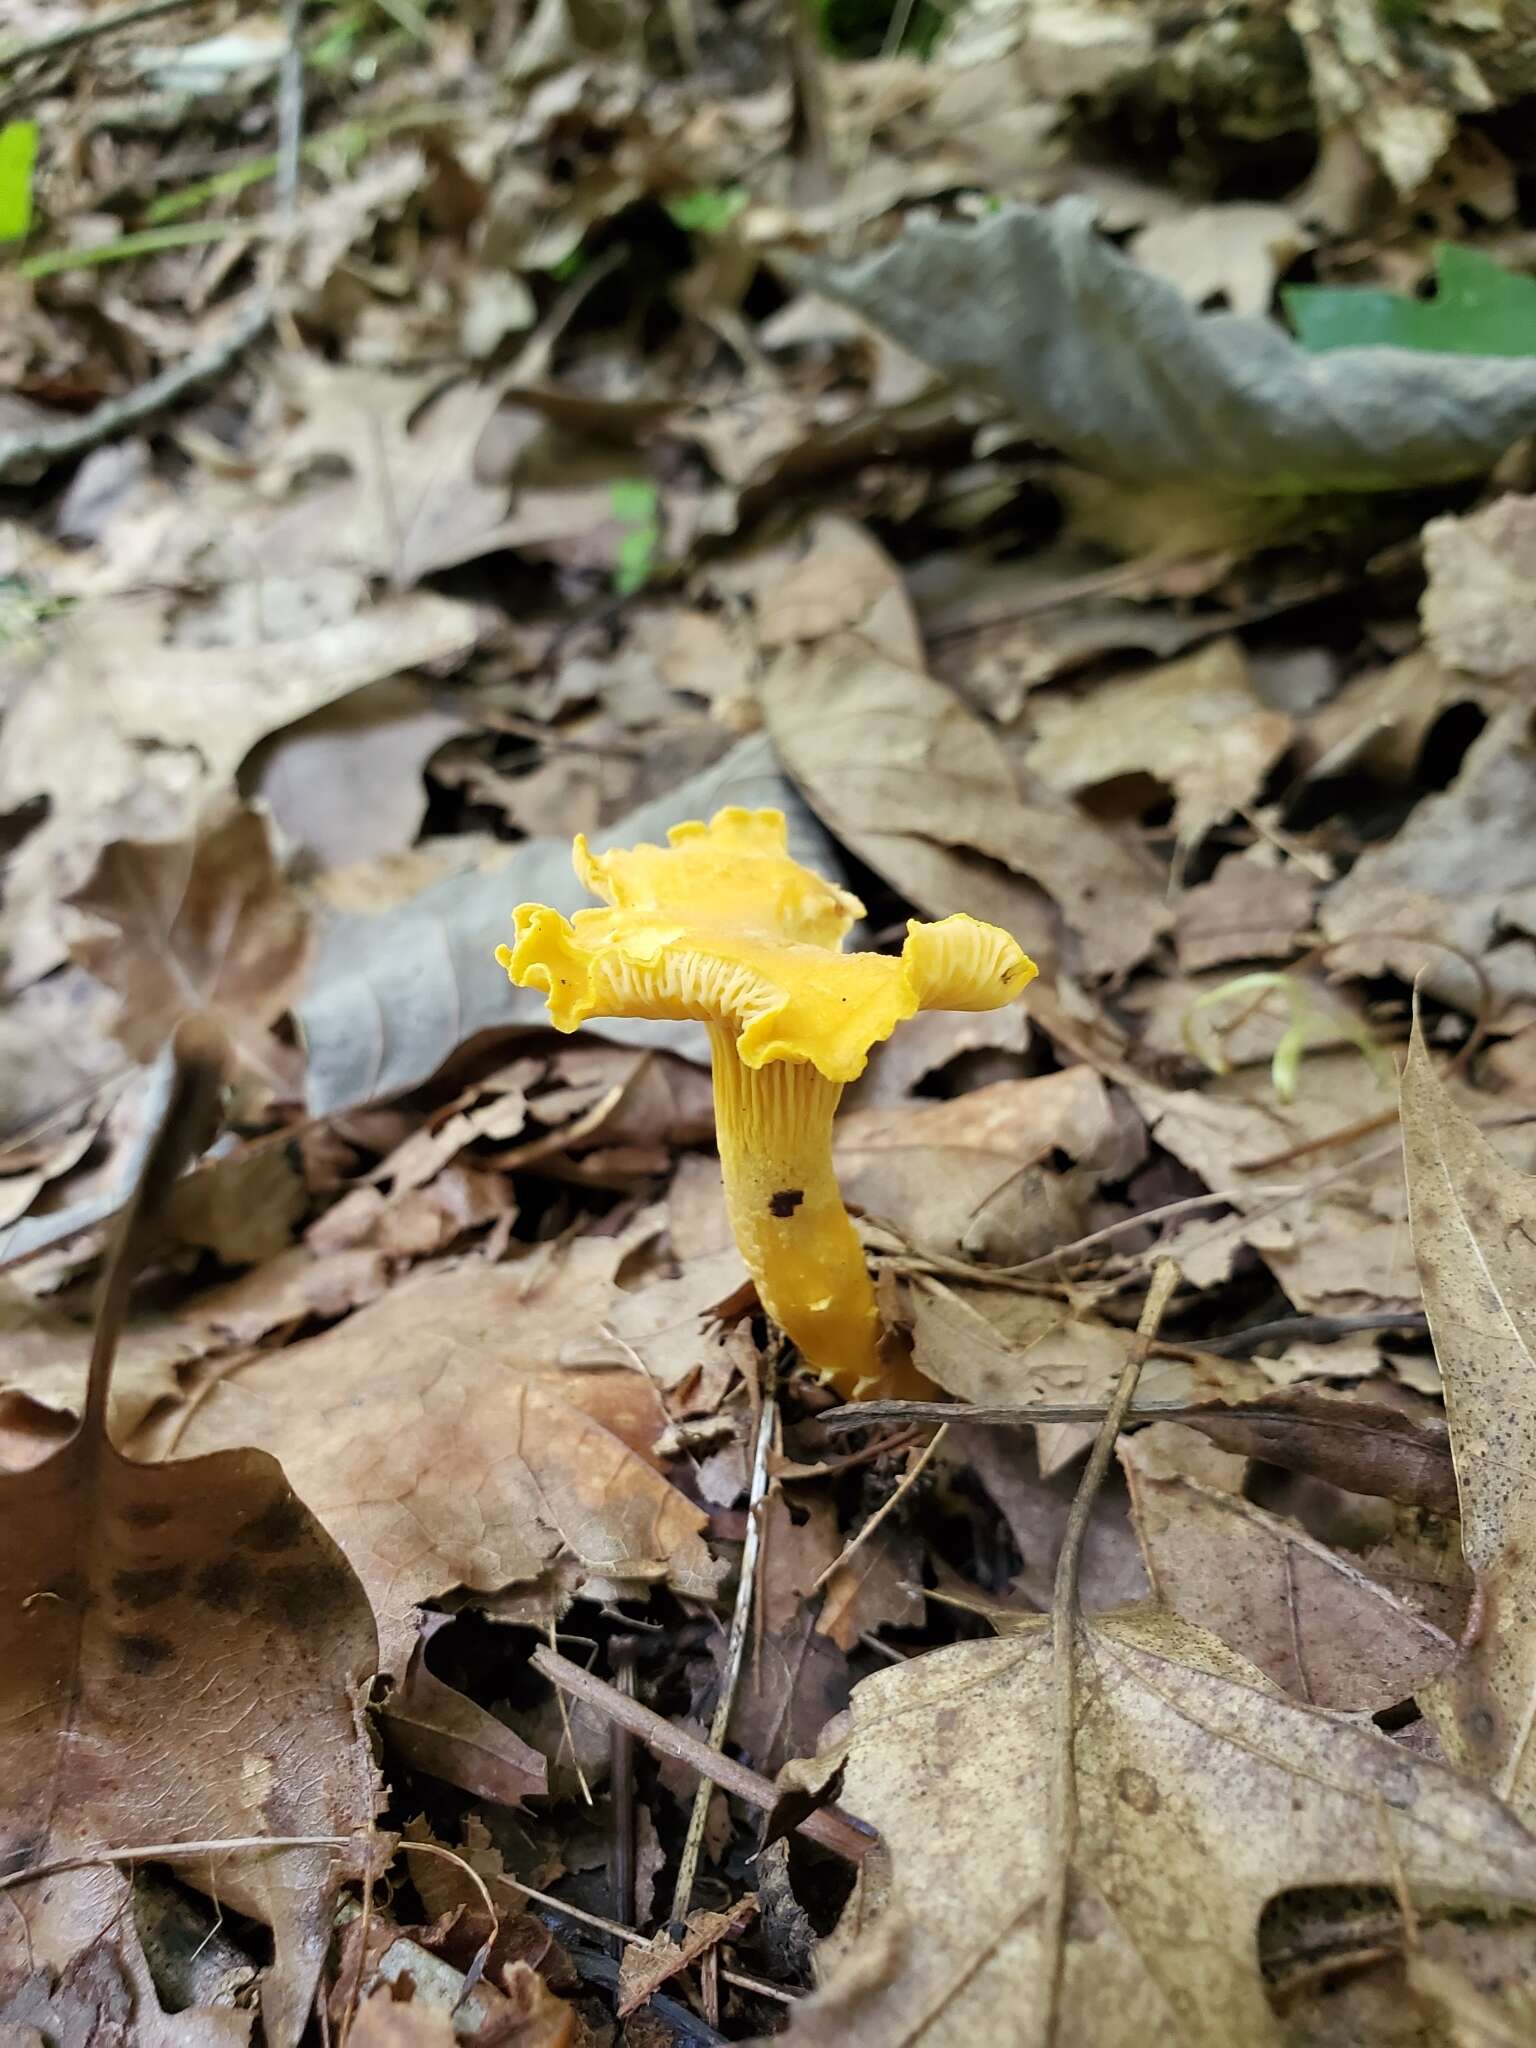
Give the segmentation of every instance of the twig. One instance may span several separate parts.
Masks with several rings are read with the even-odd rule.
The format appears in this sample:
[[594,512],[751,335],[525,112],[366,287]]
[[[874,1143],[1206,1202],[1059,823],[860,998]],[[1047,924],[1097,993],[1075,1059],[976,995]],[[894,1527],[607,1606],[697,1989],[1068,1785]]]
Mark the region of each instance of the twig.
[[[771,1389],[765,1389],[758,1420],[747,1525],[719,1697],[710,1727],[709,1744],[712,1751],[723,1751],[746,1647],[761,1540],[762,1506],[768,1483],[768,1460],[776,1408]],[[691,1902],[710,1800],[715,1788],[715,1779],[700,1776],[678,1867],[671,1916],[673,1926],[685,1925]]]
[[[127,394],[104,402],[83,418],[0,434],[0,482],[23,472],[77,456],[145,422],[227,368],[265,332],[273,317],[276,295],[275,271],[253,289],[219,340],[192,353]],[[290,235],[295,212],[303,123],[303,63],[298,36],[300,0],[289,0],[287,15],[289,37],[277,87],[278,145],[277,195],[279,211]],[[88,25],[88,34],[144,16],[145,8]],[[170,0],[154,11],[167,11],[184,0]]]
[[948,1434],[949,1422],[945,1421],[910,1466],[891,1494],[847,1544],[839,1555],[813,1582],[810,1591],[814,1593],[843,1566],[886,1519],[906,1492],[913,1486]]
[[62,1858],[0,1875],[0,1892],[62,1872],[105,1865],[118,1866],[248,1850],[265,1851],[307,1847],[348,1848],[355,1838],[336,1836],[254,1836],[249,1837],[148,1844],[103,1850]]
[[34,58],[51,56],[90,40],[176,12],[194,4],[194,0],[139,0],[136,4],[113,13],[103,14],[43,34],[17,46],[0,50],[0,73],[4,73]]
[[[530,1655],[530,1665],[562,1690],[583,1699],[611,1718],[622,1720],[653,1753],[675,1759],[760,1811],[772,1812],[780,1796],[771,1781],[672,1724],[636,1700],[630,1700],[596,1676],[541,1645]],[[859,1863],[876,1841],[876,1835],[837,1808],[818,1808],[798,1824],[800,1832],[850,1861]]]
[[252,293],[219,342],[195,352],[122,397],[105,402],[83,418],[55,425],[0,434],[0,480],[9,480],[33,464],[49,465],[84,453],[108,439],[137,426],[228,366],[266,330],[272,316],[271,296],[259,289]]
[[[833,1431],[848,1431],[876,1421],[895,1420],[1023,1428],[1043,1423],[1099,1422],[1108,1411],[1104,1401],[1067,1401],[973,1406],[951,1402],[887,1401],[854,1404],[822,1413],[816,1420]],[[1283,1420],[1296,1426],[1376,1433],[1353,1419],[1343,1403],[1337,1418],[1312,1412],[1296,1417],[1277,1405],[1280,1389],[1264,1400],[1228,1401],[1215,1394],[1205,1399],[1133,1401],[1125,1419],[1130,1422],[1203,1418],[1214,1420]]]
[[1428,1318],[1423,1312],[1378,1312],[1333,1316],[1293,1316],[1250,1327],[1216,1339],[1202,1340],[1198,1349],[1216,1356],[1244,1356],[1265,1342],[1285,1339],[1325,1341],[1346,1335],[1388,1328],[1420,1333],[1428,1328]]
[[1050,1620],[1053,1685],[1055,1770],[1051,1827],[1053,1861],[1043,1920],[1051,1956],[1044,2037],[1056,2037],[1071,1888],[1070,1873],[1078,1826],[1076,1767],[1076,1670],[1081,1558],[1094,1502],[1106,1476],[1120,1429],[1130,1411],[1141,1371],[1180,1274],[1172,1260],[1162,1260],[1155,1269],[1130,1350],[1069,1511],[1055,1578]]

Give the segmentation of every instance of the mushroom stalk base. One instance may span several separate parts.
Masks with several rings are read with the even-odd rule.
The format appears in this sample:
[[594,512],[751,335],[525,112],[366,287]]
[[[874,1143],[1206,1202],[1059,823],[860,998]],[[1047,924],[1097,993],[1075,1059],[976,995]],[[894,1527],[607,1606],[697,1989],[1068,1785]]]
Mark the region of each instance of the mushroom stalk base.
[[774,1061],[757,1070],[741,1063],[732,1032],[710,1029],[717,1133],[728,1212],[735,1237],[765,1308],[811,1365],[848,1397],[881,1391],[886,1375],[880,1355],[880,1325],[863,1250],[844,1206],[832,1168],[832,1123],[842,1089],[805,1062]]

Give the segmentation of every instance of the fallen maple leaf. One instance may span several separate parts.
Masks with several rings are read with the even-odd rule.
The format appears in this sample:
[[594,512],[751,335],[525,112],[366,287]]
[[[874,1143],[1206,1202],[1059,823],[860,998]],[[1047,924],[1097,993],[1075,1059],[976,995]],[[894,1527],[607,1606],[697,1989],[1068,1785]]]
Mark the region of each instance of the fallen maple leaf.
[[116,841],[101,852],[87,880],[64,901],[110,930],[78,938],[70,947],[75,960],[122,998],[113,1036],[141,1063],[152,1060],[183,1017],[204,1010],[220,1017],[236,1047],[258,1064],[267,1065],[266,1028],[296,999],[309,960],[309,924],[302,902],[283,879],[266,817],[227,796],[207,805],[188,841]]
[[357,1689],[376,1664],[374,1635],[363,1592],[348,1564],[264,1451],[238,1448],[175,1466],[132,1463],[112,1447],[105,1426],[113,1343],[148,1211],[161,1200],[217,1086],[218,1064],[200,1053],[184,1064],[107,1280],[85,1412],[76,1433],[50,1459],[0,1481],[0,1713],[8,1732],[7,1795],[0,1816],[0,1878],[9,1908],[0,1924],[0,2018],[26,2025],[38,2006],[64,1998],[93,2042],[126,2014],[124,2039],[169,2048],[195,2037],[196,2016],[162,2014],[129,1906],[128,1866],[147,1851],[273,1929],[275,1956],[261,1988],[266,2039],[276,2048],[299,2041],[327,1948],[335,1886],[352,1868],[374,1810],[374,1779],[355,1713]]
[[1265,1902],[1287,1888],[1400,1881],[1419,1904],[1468,1899],[1486,1908],[1536,1900],[1536,1842],[1500,1802],[1359,1724],[1290,1703],[1213,1636],[1158,1610],[1085,1620],[1077,1606],[1077,1572],[1089,1511],[1175,1271],[1163,1266],[1091,1458],[1061,1556],[1052,1613],[993,1643],[961,1643],[880,1672],[854,1690],[849,1725],[813,1764],[817,1784],[841,1772],[839,1797],[881,1831],[886,1851],[846,1908],[825,1987],[780,2038],[798,2048],[997,2048],[1085,2042],[1117,2048],[1176,2038],[1186,2048],[1262,2048],[1283,2038],[1257,1966],[1256,1929]]
[[1536,1440],[1536,1250],[1528,1233],[1536,1202],[1536,1182],[1504,1161],[1436,1077],[1417,1017],[1402,1086],[1402,1126],[1412,1237],[1442,1380],[1462,1513],[1462,1549],[1476,1580],[1475,1620],[1456,1666],[1421,1699],[1453,1762],[1487,1779],[1522,1815],[1536,1813],[1536,1562],[1536,1504],[1529,1478],[1530,1447]]

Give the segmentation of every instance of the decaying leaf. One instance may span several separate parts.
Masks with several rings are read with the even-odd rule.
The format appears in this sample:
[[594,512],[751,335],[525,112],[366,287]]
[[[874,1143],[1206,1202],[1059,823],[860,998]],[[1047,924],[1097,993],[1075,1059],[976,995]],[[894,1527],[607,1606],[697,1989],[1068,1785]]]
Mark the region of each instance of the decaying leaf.
[[415,1768],[491,1802],[508,1807],[520,1806],[528,1796],[544,1796],[548,1790],[547,1760],[496,1717],[431,1672],[426,1659],[432,1637],[446,1624],[446,1616],[424,1615],[421,1634],[411,1654],[402,1683],[384,1703],[379,1714],[389,1743]]
[[1446,666],[1482,677],[1505,678],[1536,662],[1536,611],[1531,598],[1532,569],[1536,566],[1536,499],[1511,493],[1465,516],[1446,515],[1428,522],[1423,531],[1423,545],[1428,581],[1421,604],[1421,615],[1428,643]]
[[1121,1442],[1120,1456],[1130,1482],[1135,1520],[1155,1594],[1192,1625],[1204,1625],[1294,1697],[1324,1707],[1373,1712],[1404,1700],[1455,1656],[1455,1643],[1444,1632],[1403,1605],[1386,1585],[1294,1524],[1229,1491],[1179,1473],[1158,1472],[1152,1462],[1149,1440],[1168,1425]]
[[1181,840],[1193,844],[1224,817],[1252,806],[1268,771],[1287,743],[1290,727],[1286,716],[1266,708],[1253,688],[1241,647],[1225,638],[1189,657],[1138,676],[1103,684],[1081,701],[1039,698],[1033,704],[1035,734],[1025,756],[1028,766],[1051,788],[1071,794],[1121,775],[1140,773],[1168,786],[1175,795],[1175,824]]
[[857,263],[817,268],[817,287],[859,309],[925,360],[1004,395],[1028,433],[1111,475],[1141,482],[1199,481],[1242,495],[1388,488],[1476,473],[1536,423],[1536,372],[1524,361],[1423,354],[1396,348],[1346,350],[1311,358],[1267,319],[1193,312],[1174,286],[1141,270],[1099,237],[1092,203],[1069,198],[1052,207],[1013,206],[974,226],[916,222],[890,249]]
[[1456,1666],[1423,1700],[1453,1761],[1491,1781],[1518,1813],[1536,1812],[1536,1752],[1530,1739],[1536,1719],[1536,1510],[1527,1476],[1528,1447],[1536,1438],[1536,1256],[1528,1236],[1533,1200],[1532,1178],[1507,1164],[1437,1080],[1418,1021],[1403,1085],[1402,1121],[1413,1243],[1442,1377],[1462,1512],[1463,1550],[1478,1584],[1475,1620]]
[[[188,2037],[161,2010],[128,1906],[128,1870],[116,1853],[147,1845],[227,1904],[270,1925],[276,1952],[261,1994],[268,2040],[295,2045],[303,2031],[328,1943],[336,1883],[355,1871],[374,1809],[373,1773],[356,1710],[377,1649],[366,1601],[352,1569],[266,1452],[242,1447],[176,1465],[132,1463],[111,1445],[105,1425],[111,1342],[97,1348],[87,1409],[75,1434],[47,1460],[0,1480],[0,1685],[9,1746],[8,1797],[0,1818],[8,1905],[0,1938],[0,2016],[16,2022],[38,1996],[74,1999],[83,2039],[131,2038],[167,2048]],[[184,1065],[145,1182],[164,1194],[216,1068]],[[223,2030],[198,2039],[244,2039],[232,2015]],[[121,1296],[108,1293],[102,1314],[120,1316]],[[177,1842],[204,1844],[193,1857],[177,1857]]]
[[326,1334],[255,1358],[213,1386],[178,1441],[185,1453],[241,1442],[270,1449],[363,1580],[379,1618],[385,1668],[401,1668],[415,1638],[414,1607],[462,1585],[488,1593],[509,1585],[533,1592],[562,1565],[577,1585],[615,1588],[659,1581],[702,1598],[721,1576],[701,1536],[705,1518],[646,1459],[665,1419],[653,1390],[631,1369],[562,1371],[556,1362],[561,1345],[600,1327],[629,1238],[588,1236],[499,1267],[472,1260],[416,1274]]
[[266,1028],[292,1004],[302,983],[309,957],[309,925],[301,901],[283,880],[267,819],[259,812],[224,798],[205,809],[189,841],[116,842],[102,852],[86,881],[65,900],[74,909],[108,929],[75,940],[73,957],[122,998],[114,1033],[132,1057],[142,1062],[152,1059],[183,1017],[201,1011],[219,1016],[235,1045],[265,1064]]
[[1329,893],[1319,921],[1335,947],[1332,962],[1358,974],[1380,973],[1384,967],[1410,981],[1422,972],[1426,989],[1474,1015],[1483,1011],[1485,981],[1492,993],[1492,1017],[1513,1001],[1527,1006],[1536,996],[1536,949],[1526,934],[1536,921],[1536,860],[1531,824],[1536,818],[1536,753],[1527,706],[1513,704],[1489,723],[1468,751],[1454,783],[1425,797],[1393,839],[1366,849],[1350,873]]
[[681,1941],[664,1932],[650,1948],[637,1945],[626,1949],[620,1964],[618,2013],[623,2018],[640,2006],[663,1984],[701,1959],[710,1949],[740,1933],[755,1916],[757,1901],[748,1893],[726,1913],[699,1909],[689,1915]]
[[[1168,2037],[1210,2048],[1282,2040],[1256,1965],[1255,1930],[1264,1903],[1289,1887],[1388,1883],[1399,1866],[1420,1905],[1478,1900],[1491,1910],[1531,1901],[1536,1883],[1536,1842],[1492,1797],[1360,1725],[1292,1704],[1213,1636],[1156,1611],[1077,1622],[1073,1641],[1078,1673],[1070,1745],[1076,1804],[1076,1849],[1066,1866],[1051,1822],[1059,1680],[1044,1619],[992,1643],[963,1643],[877,1674],[854,1689],[849,1725],[817,1759],[818,1773],[842,1768],[840,1800],[879,1828],[890,1861],[884,1874],[862,1878],[841,1924],[823,1988],[782,2037],[799,2048],[1092,2042],[1115,2048]],[[1059,1942],[1053,1935],[1051,1900],[1067,1887]]]
[[203,646],[170,640],[165,596],[102,599],[82,605],[62,626],[7,711],[5,756],[0,763],[0,807],[9,813],[46,795],[49,814],[12,857],[7,879],[6,922],[13,985],[47,971],[63,956],[57,900],[82,880],[99,850],[112,839],[178,835],[189,827],[204,796],[227,789],[246,754],[261,737],[352,691],[423,664],[466,653],[478,637],[474,608],[432,594],[416,593],[385,600],[318,627],[305,619],[286,640],[260,636],[256,626],[237,644]]

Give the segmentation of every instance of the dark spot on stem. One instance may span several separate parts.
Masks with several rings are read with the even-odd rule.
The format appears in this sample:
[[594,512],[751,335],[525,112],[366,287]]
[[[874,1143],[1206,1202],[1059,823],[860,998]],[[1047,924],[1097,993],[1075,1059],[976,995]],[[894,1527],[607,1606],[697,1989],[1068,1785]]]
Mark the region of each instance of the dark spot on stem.
[[771,1214],[776,1218],[782,1219],[790,1217],[804,1201],[804,1191],[800,1189],[779,1190],[771,1196],[769,1206]]

